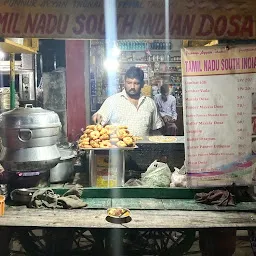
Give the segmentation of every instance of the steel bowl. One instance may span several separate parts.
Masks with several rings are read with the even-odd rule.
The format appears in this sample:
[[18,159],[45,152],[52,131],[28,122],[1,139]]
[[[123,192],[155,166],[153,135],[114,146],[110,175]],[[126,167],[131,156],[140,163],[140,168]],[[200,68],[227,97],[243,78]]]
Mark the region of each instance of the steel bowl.
[[111,208],[107,209],[107,215],[106,220],[109,222],[118,224],[127,223],[131,221],[132,220],[131,215],[131,213],[129,209],[120,207],[113,207],[115,208]]

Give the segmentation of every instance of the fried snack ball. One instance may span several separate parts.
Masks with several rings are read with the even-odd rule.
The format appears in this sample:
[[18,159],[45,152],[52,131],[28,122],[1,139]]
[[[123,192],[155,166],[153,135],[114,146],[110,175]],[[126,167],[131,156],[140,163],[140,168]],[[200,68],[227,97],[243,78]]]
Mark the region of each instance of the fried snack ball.
[[109,133],[108,129],[104,128],[103,127],[100,131],[100,135],[109,134]]
[[100,140],[104,141],[105,140],[109,140],[109,135],[107,134],[102,134],[104,135],[100,136]]
[[79,141],[79,144],[89,145],[89,140],[81,140],[83,141]]
[[91,139],[88,137],[84,138],[83,137],[82,141],[89,141]]
[[82,139],[87,138],[87,134],[85,133],[79,138]]
[[121,147],[127,147],[126,143],[122,141],[120,141],[116,143],[116,146]]
[[92,131],[89,136],[91,138],[89,139],[95,140],[99,138],[100,136],[100,132],[98,131]]
[[113,125],[106,125],[105,128],[109,130],[115,130],[117,128]]
[[109,141],[102,141],[100,144],[100,148],[111,148],[112,145],[111,144]]
[[89,135],[92,131],[93,133],[93,130],[91,129],[86,129],[84,133]]
[[100,147],[99,143],[96,142],[92,140],[91,142],[90,140],[90,145],[94,148],[99,148]]
[[103,127],[102,125],[98,124],[97,124],[94,129],[96,131],[101,131]]
[[122,140],[124,137],[128,137],[129,135],[129,131],[125,129],[119,129],[119,131],[118,129],[116,133],[118,138]]
[[94,130],[95,129],[95,125],[89,125],[85,128],[87,129]]
[[83,141],[81,144],[80,142],[78,146],[80,147],[78,148],[86,148],[84,147],[89,145],[89,142],[84,143]]
[[127,146],[129,146],[133,145],[133,139],[130,137],[125,137],[124,136],[123,141]]

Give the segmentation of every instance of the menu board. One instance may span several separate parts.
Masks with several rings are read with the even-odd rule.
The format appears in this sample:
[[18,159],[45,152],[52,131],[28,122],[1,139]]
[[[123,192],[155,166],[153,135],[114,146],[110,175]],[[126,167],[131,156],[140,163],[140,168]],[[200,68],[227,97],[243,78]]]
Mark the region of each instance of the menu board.
[[213,186],[226,186],[234,183],[237,185],[247,185],[252,184],[256,160],[256,46],[228,47],[220,47],[188,48],[182,50],[182,76],[185,131],[185,163],[188,173],[188,184],[190,187]]

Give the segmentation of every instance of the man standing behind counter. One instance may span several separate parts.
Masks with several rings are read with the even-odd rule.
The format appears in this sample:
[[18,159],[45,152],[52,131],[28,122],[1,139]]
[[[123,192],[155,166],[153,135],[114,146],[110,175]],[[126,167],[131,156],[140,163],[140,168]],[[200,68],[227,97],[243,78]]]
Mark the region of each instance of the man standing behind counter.
[[155,100],[157,107],[164,122],[163,133],[163,135],[169,135],[176,136],[177,132],[177,127],[175,123],[177,119],[176,104],[176,100],[174,96],[170,95],[169,85],[166,84],[161,86],[160,91],[161,94],[159,94],[155,96]]
[[126,125],[132,134],[136,136],[145,136],[159,134],[159,129],[163,126],[161,118],[158,113],[157,108],[155,102],[151,98],[141,95],[141,90],[144,85],[144,72],[140,68],[134,67],[130,67],[127,71],[125,75],[125,82],[123,91],[119,93],[113,95],[107,98],[98,111],[93,115],[92,119],[94,123],[100,123],[103,125],[109,124],[120,125]]

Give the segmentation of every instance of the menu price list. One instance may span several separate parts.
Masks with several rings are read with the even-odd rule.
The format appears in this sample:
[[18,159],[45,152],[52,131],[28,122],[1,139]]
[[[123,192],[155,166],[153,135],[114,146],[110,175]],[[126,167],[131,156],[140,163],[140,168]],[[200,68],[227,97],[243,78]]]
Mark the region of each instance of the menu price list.
[[[256,81],[254,74],[238,74],[234,75],[199,76],[195,77],[183,77],[185,115],[186,157],[186,164],[189,173],[204,177],[208,176],[217,171],[221,171],[221,166],[228,164],[241,159],[251,153],[251,138],[252,132],[251,127],[252,105],[252,97],[253,85]],[[255,124],[256,122],[256,114],[255,116]]]

